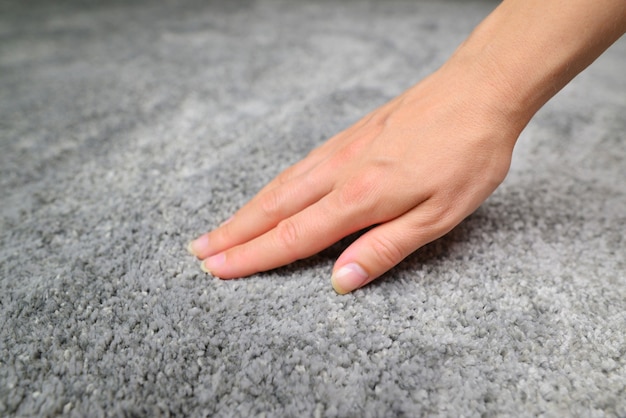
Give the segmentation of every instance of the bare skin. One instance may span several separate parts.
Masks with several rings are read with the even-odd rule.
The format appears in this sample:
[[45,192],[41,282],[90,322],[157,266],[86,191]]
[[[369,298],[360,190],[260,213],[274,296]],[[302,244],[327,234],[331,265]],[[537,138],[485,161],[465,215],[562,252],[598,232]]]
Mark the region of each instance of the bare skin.
[[334,289],[341,295],[360,288],[385,273],[417,249],[447,233],[469,215],[497,188],[507,174],[515,142],[526,125],[539,108],[626,32],[626,0],[504,0],[475,30],[440,69],[401,95],[312,151],[308,156],[283,172],[265,187],[226,223],[190,243],[189,250],[201,260],[203,270],[223,279],[242,277],[281,266],[312,255],[354,232],[376,225],[347,248],[335,263],[331,280]]

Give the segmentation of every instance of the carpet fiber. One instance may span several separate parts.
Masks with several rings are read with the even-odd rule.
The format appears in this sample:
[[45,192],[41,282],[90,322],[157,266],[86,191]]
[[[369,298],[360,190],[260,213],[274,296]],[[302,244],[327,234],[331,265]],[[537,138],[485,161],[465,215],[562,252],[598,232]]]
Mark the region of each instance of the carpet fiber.
[[520,138],[508,179],[476,213],[445,237],[421,249],[377,282],[348,296],[337,296],[329,284],[332,264],[350,238],[307,260],[243,280],[222,281],[206,276],[185,249],[188,240],[222,222],[269,180],[312,148],[435,70],[496,3],[492,1],[203,1],[187,0],[179,2],[5,1],[0,5],[0,416],[334,416],[351,417],[440,415],[445,416],[626,416],[626,39],[622,39],[539,112]]

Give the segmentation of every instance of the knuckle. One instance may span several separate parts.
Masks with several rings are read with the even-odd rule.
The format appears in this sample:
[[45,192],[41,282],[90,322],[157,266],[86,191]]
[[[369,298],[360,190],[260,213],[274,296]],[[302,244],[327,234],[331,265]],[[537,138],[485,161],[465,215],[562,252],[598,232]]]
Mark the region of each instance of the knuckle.
[[439,235],[443,235],[447,233],[453,229],[457,224],[461,222],[462,218],[460,219],[454,214],[450,211],[446,211],[439,217],[439,221],[435,228]]
[[397,242],[386,237],[377,236],[372,238],[372,242],[371,245],[374,252],[382,263],[386,266],[394,266],[404,259],[407,254],[403,251],[401,247]]
[[339,191],[339,196],[341,207],[363,210],[367,210],[374,205],[376,200],[382,198],[379,195],[380,185],[383,178],[379,170],[374,169],[362,171],[357,175],[348,180]]
[[359,138],[348,142],[333,152],[332,156],[328,160],[327,164],[329,170],[334,171],[340,170],[346,166],[350,162],[357,158],[364,148],[366,144],[366,137],[361,137]]
[[371,115],[366,119],[365,124],[369,130],[373,130],[377,133],[379,133],[390,125],[390,115],[389,111],[379,111]]
[[294,169],[291,167],[289,167],[277,175],[276,178],[277,183],[280,185],[287,183],[293,176],[292,172],[293,173]]
[[440,201],[436,199],[430,199],[426,208],[425,215],[419,228],[423,229],[432,240],[444,235],[455,227],[462,220],[453,208],[448,202]]
[[291,258],[296,259],[298,245],[300,242],[300,231],[296,224],[290,219],[285,219],[279,223],[276,227],[275,235],[277,240],[278,247],[287,251]]
[[232,229],[230,225],[225,225],[214,231],[212,231],[209,237],[209,242],[220,242],[218,243],[226,242],[230,242],[234,241],[236,237],[234,235]]
[[349,182],[340,190],[339,195],[340,203],[341,207],[353,208],[361,206],[368,201],[371,190],[370,186],[367,183],[360,179],[356,179]]
[[314,148],[308,152],[306,158],[309,159],[316,159],[321,157],[325,152],[324,148],[321,146],[319,146]]
[[275,219],[280,214],[281,206],[281,200],[279,195],[276,190],[270,190],[259,198],[259,206],[262,212],[265,217],[271,219]]

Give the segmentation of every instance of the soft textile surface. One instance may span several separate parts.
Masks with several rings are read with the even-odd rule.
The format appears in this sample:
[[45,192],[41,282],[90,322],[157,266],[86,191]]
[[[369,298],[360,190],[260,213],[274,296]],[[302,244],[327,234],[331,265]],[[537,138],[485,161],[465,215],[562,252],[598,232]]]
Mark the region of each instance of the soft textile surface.
[[376,283],[346,296],[336,296],[329,283],[333,262],[351,238],[310,259],[244,280],[222,281],[206,276],[185,249],[187,242],[225,219],[282,169],[301,158],[307,151],[436,69],[496,3],[428,1],[206,1],[160,2],[4,2],[0,9],[0,415],[17,416],[310,416],[529,415],[626,416],[626,77],[626,38],[621,41],[542,109],[520,138],[509,178],[483,206],[450,234],[418,251]]

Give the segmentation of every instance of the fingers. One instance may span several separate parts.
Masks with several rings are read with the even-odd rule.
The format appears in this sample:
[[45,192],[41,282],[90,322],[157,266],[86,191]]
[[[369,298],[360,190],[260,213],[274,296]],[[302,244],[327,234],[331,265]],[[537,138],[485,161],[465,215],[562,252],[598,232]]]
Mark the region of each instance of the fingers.
[[245,277],[257,272],[272,269],[315,254],[346,236],[370,225],[373,220],[363,216],[355,216],[355,212],[350,210],[339,210],[341,197],[337,191],[333,191],[313,205],[307,207],[298,213],[283,220],[265,234],[206,259],[202,265],[204,270],[220,278],[228,278]]
[[237,212],[233,218],[215,230],[200,237],[190,244],[190,251],[199,258],[203,259],[232,247],[254,239],[275,227],[283,220],[313,204],[331,191],[332,184],[327,173],[308,172],[281,185],[259,194]]
[[[362,174],[358,172],[346,183],[326,195],[314,204],[308,205],[290,217],[286,216],[267,232],[233,247],[228,247],[223,251],[204,260],[202,266],[204,270],[220,278],[244,277],[260,271],[272,269],[315,254],[348,235],[369,226],[389,221],[425,201],[426,196],[417,194],[409,199],[396,199],[375,181],[385,177],[374,170],[368,170]],[[367,263],[362,265],[369,273],[367,277],[372,277],[385,265],[390,265],[389,261],[392,257],[387,256],[387,262],[378,267],[374,264]],[[407,252],[393,257],[394,265],[416,248],[407,248]],[[405,241],[410,245],[416,241],[410,236]],[[415,219],[408,219],[410,223],[420,225]],[[363,251],[364,257],[368,257],[367,251]],[[247,215],[252,217],[254,209]],[[373,245],[380,247],[374,240]],[[233,222],[224,227],[236,224]]]
[[449,232],[463,218],[450,213],[440,212],[441,208],[434,204],[429,200],[416,208],[393,220],[375,227],[360,237],[346,249],[336,262],[331,279],[333,287],[338,294],[345,294],[363,286],[377,278],[392,268],[417,249]]
[[216,229],[197,238],[188,244],[188,252],[202,259],[233,246],[237,245],[257,237],[274,227],[281,221],[317,201],[330,191],[332,184],[330,177],[333,173],[319,167],[338,146],[350,136],[355,129],[352,127],[335,136],[320,146],[311,151],[307,157],[282,172],[262,189],[257,194],[252,200]]

